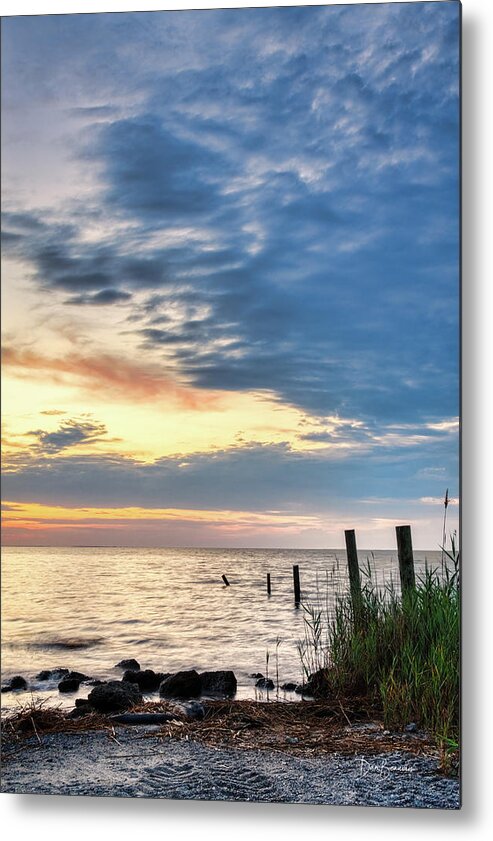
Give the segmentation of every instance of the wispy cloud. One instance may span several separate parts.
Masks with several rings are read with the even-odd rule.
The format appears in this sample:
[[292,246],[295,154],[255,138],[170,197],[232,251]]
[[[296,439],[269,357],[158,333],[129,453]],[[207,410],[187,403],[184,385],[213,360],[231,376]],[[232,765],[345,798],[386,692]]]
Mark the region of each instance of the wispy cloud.
[[199,409],[218,401],[218,395],[203,392],[180,384],[151,364],[147,365],[107,354],[96,355],[77,353],[72,353],[57,357],[52,357],[27,349],[16,349],[12,347],[6,347],[3,352],[3,363],[6,370],[11,369],[18,375],[27,378],[39,377],[50,378],[55,382],[66,381],[75,381],[91,391],[100,388],[105,388],[107,393],[121,398],[127,401],[156,399],[161,401],[172,400],[191,409]]

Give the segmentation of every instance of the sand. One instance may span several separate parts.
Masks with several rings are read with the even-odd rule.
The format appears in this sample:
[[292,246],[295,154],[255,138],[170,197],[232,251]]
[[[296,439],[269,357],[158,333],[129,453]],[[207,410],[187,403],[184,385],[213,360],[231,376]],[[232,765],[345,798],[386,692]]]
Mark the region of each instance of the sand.
[[440,776],[435,759],[398,752],[372,755],[341,756],[337,755],[303,758],[276,751],[215,748],[189,740],[157,739],[155,730],[117,728],[115,739],[106,732],[57,733],[26,741],[5,759],[2,768],[1,792],[53,795],[79,795],[105,797],[126,797],[296,803],[450,809],[460,809],[459,780]]

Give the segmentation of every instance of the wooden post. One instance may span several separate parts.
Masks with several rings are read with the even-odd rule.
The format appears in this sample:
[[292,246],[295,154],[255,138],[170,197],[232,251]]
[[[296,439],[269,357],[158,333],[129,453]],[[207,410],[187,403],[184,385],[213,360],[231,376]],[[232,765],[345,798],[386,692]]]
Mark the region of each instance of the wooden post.
[[222,577],[223,583],[224,581],[225,586],[230,586],[229,582],[225,574],[223,574]]
[[299,569],[299,565],[294,565],[293,568],[294,597],[296,606],[300,604],[301,598],[300,582]]
[[351,598],[353,609],[353,614],[356,619],[359,615],[361,606],[361,584],[356,542],[355,531],[351,530],[345,530],[345,536],[347,559],[350,587]]
[[399,567],[402,595],[415,589],[415,578],[413,553],[411,531],[411,527],[407,525],[396,526],[396,533],[398,549]]
[[270,597],[271,593],[271,577],[270,573],[267,573],[267,593]]

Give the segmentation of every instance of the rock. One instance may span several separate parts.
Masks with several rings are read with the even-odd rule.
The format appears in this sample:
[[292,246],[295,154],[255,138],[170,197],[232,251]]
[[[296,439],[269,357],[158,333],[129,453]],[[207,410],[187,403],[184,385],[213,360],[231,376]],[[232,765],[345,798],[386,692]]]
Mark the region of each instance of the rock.
[[71,678],[67,677],[62,679],[58,684],[58,688],[59,692],[65,693],[77,691],[79,688],[81,681],[75,678]]
[[231,696],[235,694],[237,690],[237,680],[233,671],[229,670],[220,670],[216,671],[201,672],[200,676],[202,687],[202,693],[220,694],[224,696]]
[[28,686],[27,681],[21,676],[17,675],[12,678],[10,682],[10,690],[26,690]]
[[281,689],[285,691],[289,691],[291,692],[296,690],[297,684],[293,682],[288,682],[281,685]]
[[264,675],[261,673],[253,673],[249,676],[252,678],[256,679],[260,679],[264,678]]
[[98,712],[117,712],[126,710],[143,700],[141,694],[137,685],[124,681],[110,681],[101,684],[93,688],[88,697],[89,704]]
[[77,698],[75,701],[75,706],[78,707],[91,707],[90,703],[88,699],[81,698]]
[[205,716],[205,707],[199,702],[194,700],[188,701],[190,702],[176,704],[173,708],[180,716],[184,716],[190,720],[203,720]]
[[156,673],[152,670],[148,669],[146,670],[128,670],[124,672],[123,680],[128,682],[137,684],[142,692],[153,692],[158,691],[160,685],[170,674]]
[[418,731],[418,727],[416,723],[415,722],[411,722],[405,726],[404,731],[407,733],[417,733]]
[[286,740],[285,738],[286,743],[291,744],[296,744],[299,742],[299,738],[297,737],[286,736]]
[[1,688],[1,692],[3,693],[11,691],[26,690],[28,687],[27,681],[21,676],[17,675],[12,678],[9,683]]
[[65,668],[57,668],[52,670],[43,670],[36,675],[36,679],[40,681],[46,681],[51,679],[55,679],[59,680],[63,677],[69,674],[69,670]]
[[309,675],[308,684],[307,683],[308,690],[307,694],[309,694],[316,698],[326,698],[330,695],[329,674],[328,669],[321,669],[316,672]]
[[69,719],[77,719],[89,715],[94,712],[94,709],[88,704],[83,706],[77,706],[68,713],[66,717]]
[[200,696],[202,685],[199,674],[194,670],[188,671],[181,671],[170,675],[164,679],[159,688],[160,696],[165,697],[187,699]]
[[257,679],[255,686],[262,689],[269,690],[273,690],[275,687],[274,682],[270,679],[268,679],[264,677]]
[[80,682],[84,682],[89,681],[92,679],[91,678],[83,673],[76,671],[71,671],[66,675],[66,679],[74,680],[78,680]]
[[317,698],[328,698],[330,691],[327,669],[321,669],[314,673],[309,675],[308,681],[297,686],[294,691],[298,694],[306,695]]
[[121,668],[127,670],[140,671],[141,667],[137,660],[133,658],[125,659],[120,661],[120,662],[116,664],[115,668]]

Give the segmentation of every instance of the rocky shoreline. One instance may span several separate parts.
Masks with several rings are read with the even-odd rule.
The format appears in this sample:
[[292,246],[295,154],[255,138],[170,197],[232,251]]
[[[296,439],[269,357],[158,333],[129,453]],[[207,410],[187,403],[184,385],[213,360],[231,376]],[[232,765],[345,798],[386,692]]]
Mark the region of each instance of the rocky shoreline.
[[[411,722],[402,733],[385,730],[369,698],[329,698],[323,672],[314,673],[302,687],[292,683],[282,686],[284,692],[298,692],[303,703],[292,704],[269,699],[269,692],[276,688],[272,680],[259,673],[251,675],[252,684],[265,691],[264,702],[235,700],[237,681],[234,672],[227,670],[198,672],[193,669],[170,674],[141,668],[135,659],[127,659],[116,664],[122,679],[103,681],[66,668],[46,669],[35,676],[36,685],[46,682],[55,687],[65,700],[87,686],[87,697],[76,697],[73,709],[48,707],[31,693],[29,702],[4,716],[2,792],[19,792],[204,799],[221,799],[336,804],[413,806],[417,808],[459,808],[459,779],[444,776],[435,742]],[[19,702],[33,685],[18,674],[1,691],[14,694]],[[144,753],[127,754],[127,760],[115,753],[114,745],[137,743],[145,747]],[[218,779],[211,770],[220,753],[223,758]],[[295,770],[297,766],[307,783],[298,785]],[[240,782],[243,778],[252,784],[247,788]],[[184,775],[183,768],[195,769]],[[154,760],[160,755],[162,767]]]
[[[143,668],[134,657],[119,661],[113,668],[122,671],[121,679],[102,680],[65,667],[58,667],[42,670],[30,681],[21,675],[16,675],[0,688],[2,693],[12,693],[35,692],[46,685],[66,697],[87,687],[88,698],[77,697],[72,714],[75,718],[93,712],[123,712],[143,700],[143,696],[157,695],[161,698],[166,698],[184,701],[201,698],[233,698],[237,691],[237,678],[232,670],[217,670],[198,672],[194,669],[185,670],[172,673]],[[320,673],[311,676],[307,683],[285,682],[276,688],[286,694],[295,693],[302,697],[313,697],[320,693]],[[276,689],[274,681],[260,673],[250,675],[256,689],[268,693]]]

